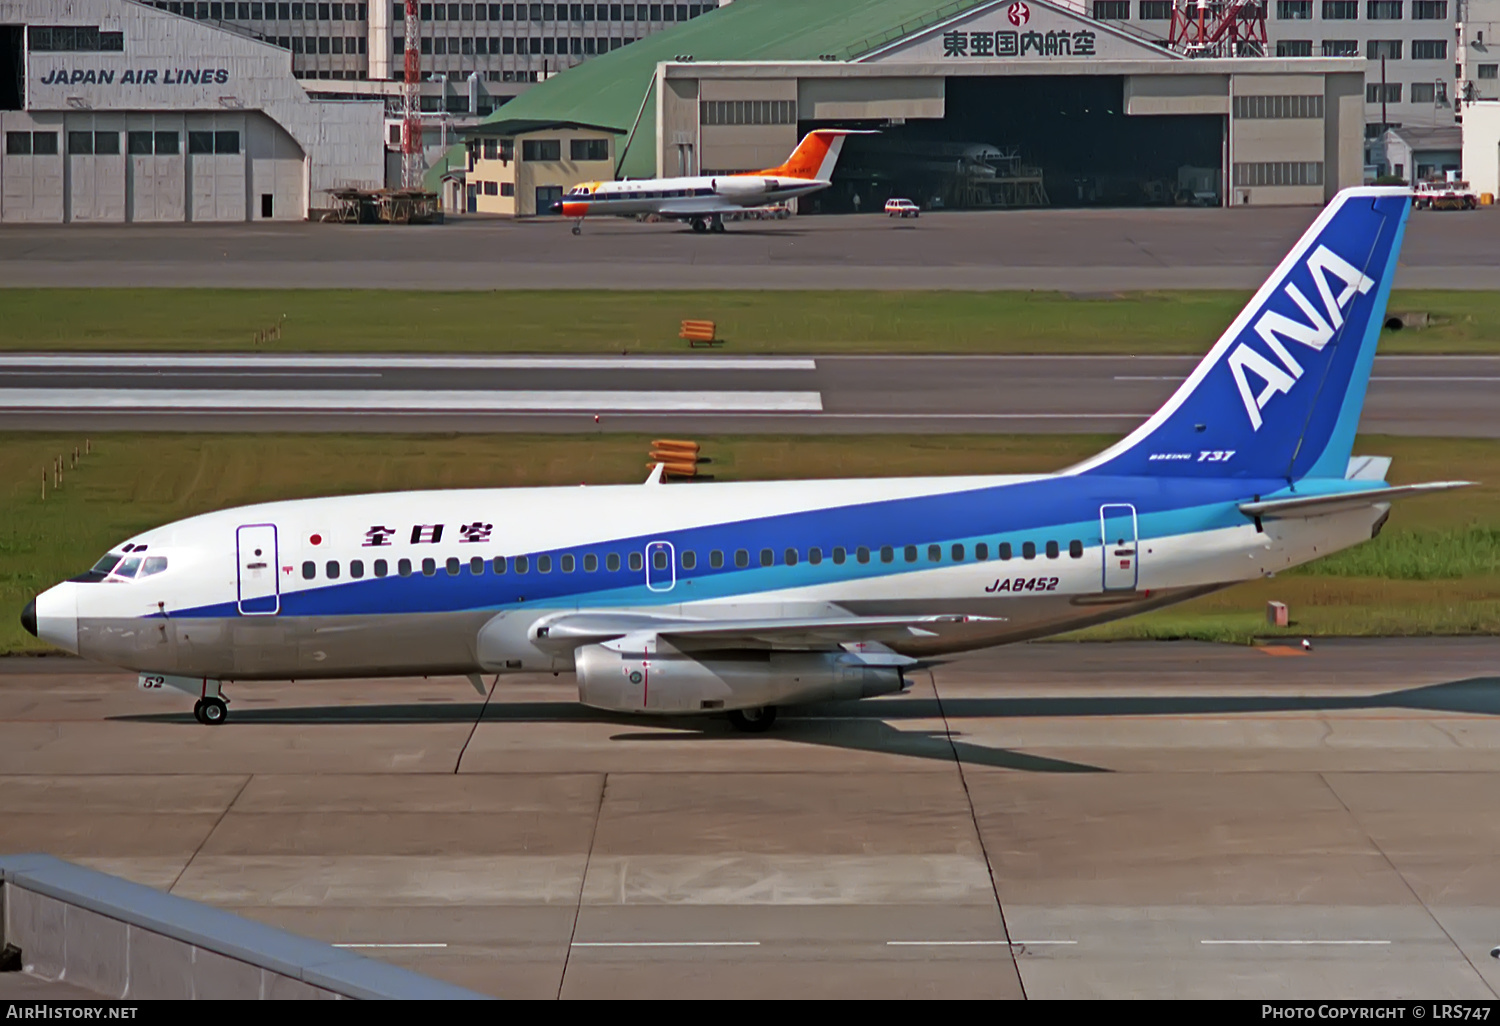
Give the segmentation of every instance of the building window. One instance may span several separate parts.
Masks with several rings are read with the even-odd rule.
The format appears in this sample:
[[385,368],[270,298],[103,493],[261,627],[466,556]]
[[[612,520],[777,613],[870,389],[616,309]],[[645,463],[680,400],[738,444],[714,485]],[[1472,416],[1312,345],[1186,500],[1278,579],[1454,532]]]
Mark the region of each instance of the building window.
[[1358,0],[1323,0],[1322,7],[1322,16],[1324,20],[1358,20]]
[[1276,57],[1287,58],[1311,57],[1312,53],[1312,44],[1310,40],[1279,40],[1276,45]]
[[89,131],[68,131],[67,136],[67,146],[69,155],[93,155],[93,133]]
[[1412,20],[1448,20],[1448,5],[1447,0],[1413,0]]
[[1242,187],[1265,186],[1319,186],[1323,184],[1323,162],[1261,162],[1257,163],[1236,163],[1233,167],[1233,185]]
[[499,148],[497,139],[493,138],[487,138],[482,141],[482,155],[483,159],[490,160],[498,159]]
[[486,181],[482,183],[483,185],[483,194],[489,196],[494,196],[498,195],[498,183],[494,181]]
[[158,131],[154,133],[154,150],[157,155],[177,155],[180,151],[180,135],[174,131]]
[[1129,20],[1129,0],[1093,0],[1092,9],[1093,17],[1098,20]]
[[1446,40],[1413,40],[1412,45],[1411,60],[1446,60],[1447,56]]
[[1358,40],[1322,40],[1322,54],[1326,57],[1357,57],[1359,53]]
[[1497,69],[1500,69],[1500,65],[1494,64],[1481,64],[1477,66],[1477,78],[1484,80],[1492,80],[1497,79]]
[[1139,7],[1139,20],[1170,20],[1172,12],[1172,0],[1141,0]]
[[123,52],[123,32],[101,32],[97,26],[31,26],[27,31],[27,47],[33,52]]
[[132,131],[127,133],[127,152],[132,155],[148,155],[153,153],[153,133],[146,131]]
[[572,139],[570,143],[570,156],[573,161],[605,161],[609,159],[609,144],[607,139]]
[[1369,20],[1401,20],[1403,16],[1403,0],[1367,0],[1366,15]]
[[6,155],[16,156],[30,155],[32,151],[32,132],[6,132]]
[[500,182],[500,195],[503,197],[514,197],[514,183],[510,182]]
[[1410,102],[1429,104],[1436,102],[1440,94],[1446,101],[1446,88],[1439,92],[1438,83],[1426,82],[1411,83]]
[[1399,60],[1402,56],[1402,40],[1372,40],[1367,41],[1366,57],[1370,60]]
[[120,151],[120,137],[118,131],[94,132],[94,151],[96,155],[118,155]]
[[1233,100],[1234,118],[1239,119],[1322,118],[1324,113],[1324,98],[1320,95],[1290,95],[1286,96],[1235,96]]
[[1312,0],[1278,0],[1276,17],[1280,20],[1312,20]]
[[561,157],[561,149],[560,140],[552,139],[530,139],[522,141],[522,160],[527,161],[559,161]]
[[1366,102],[1370,104],[1383,103],[1397,103],[1401,102],[1402,87],[1400,83],[1389,83],[1382,87],[1381,83],[1366,83]]
[[700,118],[703,125],[749,125],[794,124],[797,120],[797,105],[795,100],[748,100],[716,101],[706,100],[700,102]]
[[213,133],[206,131],[188,131],[188,153],[192,155],[213,154]]
[[221,155],[230,154],[240,154],[240,136],[238,131],[220,131],[214,133],[214,152]]

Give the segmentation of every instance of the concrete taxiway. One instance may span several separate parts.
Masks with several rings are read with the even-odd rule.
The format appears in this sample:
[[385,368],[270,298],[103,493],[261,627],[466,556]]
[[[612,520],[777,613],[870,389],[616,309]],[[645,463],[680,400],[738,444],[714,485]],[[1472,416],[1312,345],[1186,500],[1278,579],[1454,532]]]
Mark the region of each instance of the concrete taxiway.
[[[1201,358],[1197,356],[833,356],[773,358],[729,356],[613,357],[171,354],[0,354],[0,431],[37,429],[437,431],[686,431],[735,433],[1000,432],[1124,433],[1160,407]],[[1377,358],[1361,427],[1369,433],[1500,438],[1500,408],[1493,399],[1500,376],[1500,357],[1385,356]]]
[[1500,990],[1500,855],[1500,639],[1322,641],[1311,651],[1193,644],[1030,644],[956,658],[921,675],[908,695],[789,712],[770,736],[742,736],[718,719],[668,721],[608,716],[577,707],[568,677],[503,678],[481,702],[460,679],[231,686],[231,722],[212,729],[193,722],[184,699],[136,692],[131,676],[63,658],[0,662],[0,848],[49,852],[494,994],[513,998],[661,996],[1451,998],[1493,999]]
[[[0,287],[79,287],[377,288],[455,290],[538,289],[1004,289],[1065,291],[1257,287],[1320,211],[1315,207],[1216,209],[1027,210],[925,213],[919,220],[890,219],[883,214],[809,217],[731,224],[725,234],[697,235],[679,224],[639,224],[615,219],[589,223],[577,238],[562,219],[519,221],[460,217],[445,225],[400,227],[258,222],[251,224],[5,226],[0,229]],[[1399,288],[1493,289],[1500,278],[1500,252],[1493,242],[1498,213],[1489,208],[1468,212],[1417,212],[1411,217],[1395,284]]]

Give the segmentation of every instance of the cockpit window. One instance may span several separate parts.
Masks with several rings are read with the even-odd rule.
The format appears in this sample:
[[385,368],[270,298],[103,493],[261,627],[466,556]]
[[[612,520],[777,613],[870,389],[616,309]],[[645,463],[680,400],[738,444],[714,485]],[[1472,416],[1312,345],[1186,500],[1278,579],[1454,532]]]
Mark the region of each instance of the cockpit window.
[[117,554],[110,553],[101,558],[92,568],[92,572],[106,574],[114,568],[120,561],[122,557]]
[[162,556],[150,556],[145,559],[138,574],[139,577],[144,577],[163,572],[167,567],[167,558]]
[[113,576],[127,578],[134,578],[136,575],[142,561],[141,557],[132,556],[123,560],[113,572]]

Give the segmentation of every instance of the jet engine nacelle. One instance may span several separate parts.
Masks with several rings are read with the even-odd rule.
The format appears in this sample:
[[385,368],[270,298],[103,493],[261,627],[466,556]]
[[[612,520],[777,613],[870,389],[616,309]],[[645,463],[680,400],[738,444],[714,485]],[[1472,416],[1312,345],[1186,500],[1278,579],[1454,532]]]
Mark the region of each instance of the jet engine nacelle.
[[579,647],[574,659],[582,704],[617,711],[667,713],[722,711],[818,701],[855,699],[899,692],[906,686],[898,667],[866,665],[858,655],[841,652],[716,652],[699,658],[679,653],[648,655],[618,652],[599,644]]
[[741,197],[760,196],[769,193],[774,185],[773,181],[758,177],[735,177],[715,178],[711,184],[715,193],[729,197]]

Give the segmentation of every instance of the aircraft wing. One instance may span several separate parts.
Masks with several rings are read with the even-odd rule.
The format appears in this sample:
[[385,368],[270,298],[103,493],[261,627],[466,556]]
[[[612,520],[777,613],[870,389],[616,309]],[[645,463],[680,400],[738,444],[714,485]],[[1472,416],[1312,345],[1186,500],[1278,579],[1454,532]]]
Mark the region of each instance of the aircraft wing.
[[1323,495],[1291,497],[1239,504],[1239,509],[1248,516],[1268,518],[1302,518],[1326,515],[1370,506],[1404,496],[1432,493],[1470,486],[1474,482],[1450,481],[1417,484]]
[[538,625],[535,640],[539,646],[560,648],[605,643],[628,637],[654,636],[680,649],[705,648],[762,648],[803,650],[813,648],[830,648],[848,644],[896,642],[909,639],[938,637],[960,625],[997,621],[1002,618],[955,615],[867,617],[688,620],[627,613],[571,613]]

